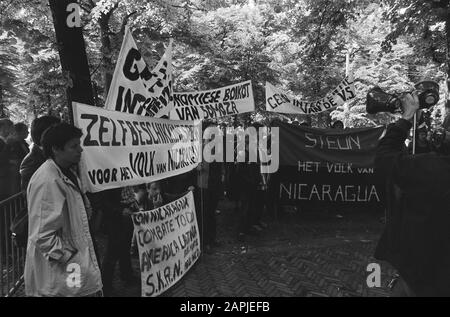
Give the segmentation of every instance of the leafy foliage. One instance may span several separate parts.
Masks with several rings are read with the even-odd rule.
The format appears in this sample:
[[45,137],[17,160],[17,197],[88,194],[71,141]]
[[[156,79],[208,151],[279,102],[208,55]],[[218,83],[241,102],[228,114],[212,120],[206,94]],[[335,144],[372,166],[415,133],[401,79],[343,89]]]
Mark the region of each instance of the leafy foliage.
[[[446,16],[449,1],[389,0],[380,1],[318,0],[168,0],[78,0],[82,10],[82,22],[92,80],[98,107],[103,105],[123,37],[125,25],[130,27],[140,49],[149,65],[155,66],[170,38],[174,38],[174,52],[175,90],[180,91],[211,89],[251,79],[258,110],[265,109],[264,85],[267,80],[296,98],[314,100],[322,97],[345,77],[346,54],[350,55],[350,68],[354,74],[358,98],[345,106],[328,113],[315,116],[284,115],[279,117],[311,122],[313,126],[326,127],[332,120],[341,119],[347,127],[371,126],[388,123],[395,118],[389,114],[366,115],[365,100],[368,89],[379,86],[389,92],[412,90],[414,83],[424,78],[431,78],[439,82],[441,87],[441,101],[432,111],[433,125],[439,125],[446,113],[444,103],[447,98],[446,80],[448,71]],[[14,117],[29,115],[28,119],[51,110],[61,114],[67,102],[65,92],[68,82],[59,65],[59,59],[55,43],[52,19],[47,0],[0,0],[0,80],[4,93],[4,102]],[[264,119],[278,116],[259,111],[255,118]]]

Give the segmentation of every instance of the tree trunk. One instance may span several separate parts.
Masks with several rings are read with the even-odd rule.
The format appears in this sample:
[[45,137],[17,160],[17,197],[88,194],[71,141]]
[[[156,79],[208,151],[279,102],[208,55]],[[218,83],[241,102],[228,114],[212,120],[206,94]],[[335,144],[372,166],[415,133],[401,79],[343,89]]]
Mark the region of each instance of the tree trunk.
[[[450,11],[449,4],[447,4],[446,21],[445,25],[446,29],[446,34],[447,54],[446,58],[447,62],[447,91],[450,92]],[[445,104],[446,116],[449,112],[450,106],[450,101],[449,96],[447,96],[446,105]]]
[[48,115],[53,115],[53,111],[51,101],[51,97],[49,93],[48,92],[46,96],[47,102],[47,109]]
[[100,32],[101,42],[102,62],[104,93],[104,100],[106,101],[113,75],[112,58],[111,59],[112,54],[111,41],[109,35],[109,22],[110,16],[112,12],[107,13],[109,14],[104,14],[99,20]]
[[446,46],[447,80],[447,91],[444,111],[446,112],[443,114],[444,120],[444,127],[449,128],[450,122],[450,66],[450,6],[449,1],[447,0],[445,4],[446,12],[445,20],[446,38]]
[[67,89],[67,95],[69,112],[72,119],[72,101],[94,105],[93,93],[89,69],[84,40],[81,27],[68,27],[67,20],[68,15],[73,13],[65,11],[69,4],[73,3],[78,4],[76,0],[49,0],[50,7],[52,12],[54,26],[61,64],[63,73],[67,73],[71,83]]
[[6,117],[6,114],[4,113],[3,96],[3,89],[1,84],[0,86],[0,118]]

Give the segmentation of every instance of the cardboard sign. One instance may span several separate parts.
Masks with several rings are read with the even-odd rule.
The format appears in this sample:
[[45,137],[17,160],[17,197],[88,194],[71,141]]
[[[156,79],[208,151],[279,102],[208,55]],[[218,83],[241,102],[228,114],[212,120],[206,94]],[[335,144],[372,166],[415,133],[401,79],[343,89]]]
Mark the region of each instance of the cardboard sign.
[[142,284],[142,296],[154,297],[163,293],[182,278],[186,272],[190,269],[200,256],[200,242],[198,226],[196,216],[193,193],[189,193],[177,200],[163,206],[150,211],[139,212],[132,215],[138,246],[140,262]]

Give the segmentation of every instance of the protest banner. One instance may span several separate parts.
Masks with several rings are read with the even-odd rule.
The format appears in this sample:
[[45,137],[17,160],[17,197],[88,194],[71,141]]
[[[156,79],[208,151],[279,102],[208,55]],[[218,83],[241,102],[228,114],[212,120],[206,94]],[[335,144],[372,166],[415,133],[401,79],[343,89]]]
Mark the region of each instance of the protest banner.
[[197,92],[173,93],[174,101],[174,107],[170,114],[170,118],[176,120],[195,120],[215,118],[247,112],[251,112],[255,110],[251,81],[247,81],[238,84],[211,90]]
[[314,114],[329,110],[341,106],[346,102],[350,101],[356,97],[356,93],[353,80],[353,76],[350,74],[334,89],[329,92],[324,98],[311,102],[304,101],[289,97],[278,89],[268,82],[266,84],[266,111],[293,114]]
[[277,195],[282,203],[308,205],[317,205],[322,206],[330,204],[336,205],[363,204],[371,204],[378,207],[382,200],[382,185],[374,170],[374,160],[376,147],[379,139],[384,131],[384,127],[345,130],[339,131],[332,129],[317,129],[299,126],[294,126],[280,122],[278,125],[280,129],[280,166],[276,184]]
[[88,191],[95,192],[120,187],[142,184],[185,173],[196,167],[201,157],[201,129],[200,122],[176,121],[165,119],[147,117],[107,110],[73,102],[74,124],[82,130],[83,134],[81,141],[83,152],[80,165],[82,180]]
[[133,214],[132,217],[138,246],[141,272],[141,284],[142,296],[146,296],[153,297],[161,294],[167,290],[182,278],[186,272],[190,269],[200,256],[200,240],[194,202],[193,194],[191,191],[177,200],[150,211],[145,211]]
[[160,117],[164,115],[168,115],[173,106],[172,55],[172,39],[165,53],[153,70],[149,69],[137,47],[130,30],[127,27],[117,62],[105,105],[106,109],[112,110],[145,116]]

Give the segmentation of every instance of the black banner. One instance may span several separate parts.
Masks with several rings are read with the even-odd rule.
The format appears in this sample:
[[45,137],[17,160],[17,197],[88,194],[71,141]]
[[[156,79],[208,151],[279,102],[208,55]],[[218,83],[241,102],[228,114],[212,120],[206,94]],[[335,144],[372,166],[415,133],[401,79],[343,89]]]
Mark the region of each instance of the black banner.
[[327,129],[316,129],[279,123],[280,131],[280,166],[275,186],[277,187],[277,195],[281,203],[322,206],[332,204],[332,205],[369,204],[375,206],[381,206],[383,189],[374,170],[373,163],[376,147],[384,129],[383,127],[373,128],[341,130]]

